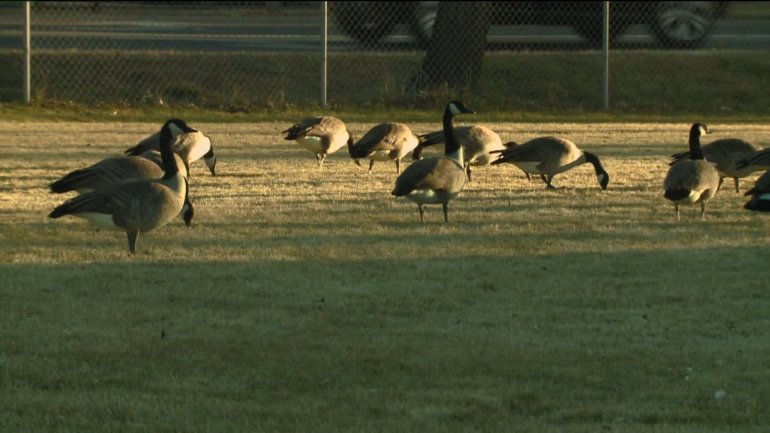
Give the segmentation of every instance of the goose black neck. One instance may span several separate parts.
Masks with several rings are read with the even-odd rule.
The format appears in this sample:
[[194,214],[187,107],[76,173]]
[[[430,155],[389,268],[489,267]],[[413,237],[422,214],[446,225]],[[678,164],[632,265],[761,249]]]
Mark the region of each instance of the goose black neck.
[[700,132],[697,128],[693,128],[690,132],[689,142],[690,154],[690,159],[694,160],[699,159],[704,159],[701,147]]
[[584,154],[586,162],[591,163],[593,166],[597,175],[601,174],[606,172],[603,167],[598,157],[594,154],[588,152],[584,152]]
[[462,165],[462,153],[461,146],[454,133],[454,116],[449,106],[448,105],[444,112],[443,121],[443,128],[445,144],[445,156],[458,160]]
[[168,125],[161,129],[160,142],[160,146],[161,158],[164,171],[163,179],[168,179],[174,177],[178,172],[178,168],[172,150],[172,145],[174,138]]

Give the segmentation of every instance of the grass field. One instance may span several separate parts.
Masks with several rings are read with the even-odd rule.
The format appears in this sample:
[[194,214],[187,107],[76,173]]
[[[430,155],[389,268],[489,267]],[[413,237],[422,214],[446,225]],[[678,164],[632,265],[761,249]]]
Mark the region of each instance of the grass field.
[[[689,123],[486,123],[506,140],[523,141],[541,135],[564,135],[600,157],[611,177],[608,190],[600,191],[591,166],[582,166],[553,179],[562,190],[552,192],[511,166],[482,167],[450,207],[450,224],[443,224],[440,206],[428,207],[424,226],[413,203],[389,196],[396,176],[394,164],[376,163],[372,175],[352,163],[344,151],[330,156],[320,171],[312,155],[280,137],[288,123],[205,123],[187,119],[211,137],[219,157],[218,176],[212,178],[200,161],[193,166],[190,192],[197,212],[190,228],[179,219],[139,238],[137,255],[129,256],[125,233],[100,231],[77,218],[47,219],[47,213],[66,198],[47,193],[47,184],[66,173],[122,151],[159,128],[160,123],[0,122],[0,361],[0,432],[515,432],[766,432],[770,426],[770,217],[742,210],[746,198],[734,192],[731,179],[708,205],[706,220],[699,219],[699,207],[684,207],[679,223],[661,191],[669,154],[686,149]],[[748,124],[710,124],[707,119],[692,119],[709,123],[713,139],[736,136],[770,146],[770,126]],[[411,124],[416,133],[439,129],[438,114],[435,122]],[[351,123],[348,128],[358,137],[374,123]],[[742,181],[742,192],[753,186],[754,176]],[[470,116],[458,119],[459,125],[477,121]]]

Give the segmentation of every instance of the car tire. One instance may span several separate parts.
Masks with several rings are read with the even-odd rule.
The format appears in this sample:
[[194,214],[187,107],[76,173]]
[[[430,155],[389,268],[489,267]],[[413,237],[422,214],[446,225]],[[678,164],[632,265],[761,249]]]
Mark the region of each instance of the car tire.
[[657,6],[654,15],[650,24],[652,31],[664,48],[672,48],[689,49],[700,47],[704,42],[720,14],[720,6],[718,2],[706,1],[661,1]]

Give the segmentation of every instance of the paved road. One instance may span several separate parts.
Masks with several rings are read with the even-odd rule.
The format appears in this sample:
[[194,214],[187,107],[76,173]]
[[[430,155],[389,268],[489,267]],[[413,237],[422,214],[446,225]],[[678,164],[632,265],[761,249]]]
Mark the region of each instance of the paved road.
[[[43,13],[33,14],[33,49],[69,49],[82,47],[129,50],[259,51],[278,52],[315,52],[320,46],[321,19],[318,15],[302,14],[272,16],[254,12],[223,16],[219,10],[214,15],[204,12],[183,14],[175,13],[150,15],[146,13],[100,14],[86,11],[68,14]],[[569,27],[537,26],[493,26],[489,35],[491,49],[547,49],[586,46],[585,41]],[[716,48],[770,50],[770,21],[736,21],[724,20],[717,23],[703,48]],[[16,10],[3,7],[0,11],[0,49],[20,49],[22,45],[22,17]],[[372,49],[403,50],[419,50],[405,26],[397,26],[394,32]],[[619,40],[621,48],[641,48],[654,47],[654,41],[644,26],[633,26]],[[346,51],[362,49],[361,45],[336,31],[330,17],[329,51]]]

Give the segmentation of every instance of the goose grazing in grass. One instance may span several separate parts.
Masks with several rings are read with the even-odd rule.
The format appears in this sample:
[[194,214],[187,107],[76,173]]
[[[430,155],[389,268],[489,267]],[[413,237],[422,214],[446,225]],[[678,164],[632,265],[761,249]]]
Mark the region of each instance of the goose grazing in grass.
[[321,117],[314,117],[305,119],[285,130],[281,132],[287,134],[284,140],[292,140],[297,142],[301,146],[315,155],[320,169],[327,156],[335,152],[346,145],[353,145],[353,139],[346,126],[343,121],[335,117],[329,116],[323,116]]
[[552,182],[554,176],[586,163],[593,165],[601,190],[606,190],[609,182],[609,175],[603,167],[599,159],[595,154],[582,151],[570,140],[557,137],[539,137],[520,144],[511,143],[503,150],[496,150],[489,153],[499,153],[500,157],[490,163],[496,165],[506,163],[513,164],[526,173],[539,174],[549,190],[555,189]]
[[671,165],[664,180],[664,197],[674,203],[677,220],[680,219],[679,205],[701,203],[701,219],[705,218],[705,202],[713,198],[719,188],[720,176],[716,168],[705,160],[701,147],[701,137],[709,132],[706,125],[699,123],[695,123],[691,126],[689,138],[689,159],[683,159]]
[[[123,156],[106,158],[89,167],[72,171],[49,185],[51,193],[64,193],[72,191],[76,191],[81,194],[86,193],[128,180],[137,179],[157,179],[163,177],[164,173],[160,151],[148,150],[138,156]],[[191,221],[194,214],[194,208],[188,196],[181,214],[187,227],[191,225]],[[173,154],[175,162],[182,176],[187,177],[187,172],[182,160],[177,154]]]
[[[455,135],[462,147],[465,167],[468,181],[472,181],[471,166],[487,166],[501,155],[490,153],[494,151],[500,151],[517,144],[512,142],[503,144],[499,135],[488,127],[477,125],[457,127],[454,128]],[[423,134],[418,136],[419,142],[418,147],[414,150],[413,159],[418,161],[422,156],[422,150],[426,147],[444,143],[444,132],[442,130]]]
[[443,128],[445,139],[445,156],[422,159],[411,163],[395,181],[395,186],[391,194],[397,197],[405,196],[409,200],[417,203],[421,222],[425,223],[423,205],[442,203],[445,223],[448,223],[448,203],[457,196],[464,186],[466,181],[463,152],[461,144],[453,132],[455,115],[466,113],[475,113],[457,100],[448,102],[443,115]]
[[751,196],[750,200],[744,205],[744,208],[753,211],[770,212],[770,170],[768,170],[757,180],[753,188],[746,192],[745,196]]
[[[172,144],[172,151],[180,156],[183,161],[189,177],[191,177],[190,164],[202,158],[212,175],[216,175],[216,170],[217,158],[214,152],[210,138],[198,130],[190,127],[181,119],[176,120],[184,125],[190,131],[174,137]],[[151,150],[160,151],[160,132],[156,132],[124,152],[127,155],[140,155],[146,151]]]
[[127,234],[130,254],[135,254],[138,234],[147,232],[164,225],[181,212],[188,194],[187,179],[181,174],[174,159],[171,147],[175,133],[193,132],[184,122],[178,119],[171,119],[164,124],[160,132],[160,150],[164,172],[163,177],[156,179],[134,179],[112,184],[88,193],[82,194],[68,200],[56,208],[49,214],[49,218],[57,218],[67,215],[71,215],[86,219],[100,228],[125,231]]
[[[707,161],[715,165],[720,177],[720,189],[725,177],[730,177],[734,179],[735,191],[737,194],[740,190],[739,183],[739,179],[766,168],[749,159],[763,149],[762,147],[751,143],[741,139],[733,138],[726,138],[717,140],[701,146],[702,154]],[[684,152],[676,153],[671,156],[672,162],[668,165],[673,165],[680,160],[688,158],[690,154],[689,150]],[[770,165],[770,158],[768,158],[767,165]]]
[[371,173],[375,161],[395,161],[397,170],[397,173],[401,173],[401,159],[416,148],[419,142],[418,138],[407,125],[400,123],[382,123],[375,126],[365,133],[362,138],[353,144],[349,143],[348,148],[351,158],[360,166],[359,159],[370,158],[368,173]]

